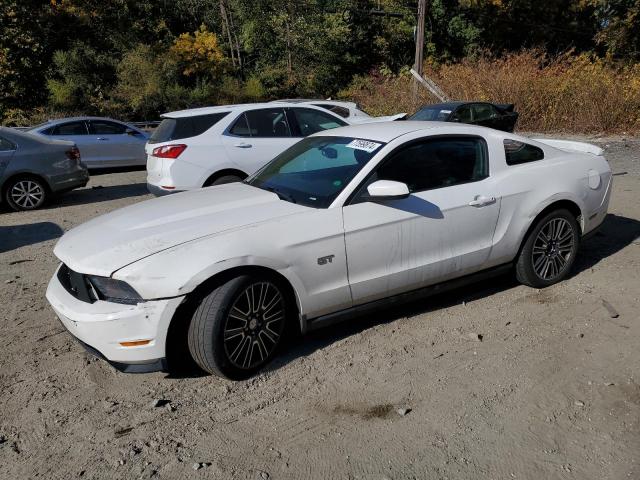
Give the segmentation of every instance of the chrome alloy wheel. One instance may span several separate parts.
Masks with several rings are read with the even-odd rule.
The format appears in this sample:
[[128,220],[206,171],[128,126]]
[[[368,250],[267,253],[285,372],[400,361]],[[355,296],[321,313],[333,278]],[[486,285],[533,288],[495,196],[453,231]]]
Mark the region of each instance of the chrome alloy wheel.
[[573,253],[574,243],[574,234],[572,225],[565,218],[553,218],[544,225],[540,230],[533,245],[532,254],[532,262],[533,268],[537,276],[543,280],[552,280],[559,276],[566,268]]
[[13,185],[9,193],[11,199],[15,204],[24,209],[32,209],[37,207],[43,202],[45,194],[43,187],[38,183],[32,180],[25,179],[17,182]]
[[223,330],[225,351],[228,359],[235,367],[243,369],[250,369],[263,362],[276,348],[282,335],[285,322],[285,304],[283,295],[273,283],[263,281],[250,284],[235,300],[228,314]]

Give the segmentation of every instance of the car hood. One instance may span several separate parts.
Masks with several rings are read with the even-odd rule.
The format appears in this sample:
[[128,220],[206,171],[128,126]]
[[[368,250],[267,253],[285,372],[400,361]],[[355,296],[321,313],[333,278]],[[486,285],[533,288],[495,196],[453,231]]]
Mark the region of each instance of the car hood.
[[277,195],[245,184],[233,183],[176,194],[138,203],[93,219],[67,232],[59,241],[54,249],[54,254],[75,272],[105,276],[111,276],[116,270],[141,259],[177,245],[228,230],[246,228],[252,225],[305,211],[309,208],[281,200]]

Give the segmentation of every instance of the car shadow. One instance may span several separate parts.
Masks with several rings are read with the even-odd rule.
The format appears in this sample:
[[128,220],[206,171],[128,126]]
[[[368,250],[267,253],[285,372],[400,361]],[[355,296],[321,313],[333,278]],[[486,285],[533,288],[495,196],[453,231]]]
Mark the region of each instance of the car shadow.
[[146,170],[146,164],[145,165],[122,167],[113,167],[94,169],[90,168],[89,171],[91,178],[107,174],[128,172],[137,171],[142,171]]
[[36,223],[19,225],[5,226],[0,226],[0,253],[7,252],[24,246],[31,245],[58,238],[64,233],[63,229],[58,225],[52,222],[38,222]]
[[597,265],[602,260],[611,256],[635,241],[640,242],[640,221],[633,219],[613,214],[608,214],[600,228],[594,235],[584,241],[581,245],[570,278]]
[[53,209],[63,206],[69,206],[115,200],[125,198],[148,195],[149,193],[147,189],[146,183],[137,183],[122,185],[102,186],[100,185],[82,189],[74,190],[61,195],[48,205],[46,208]]

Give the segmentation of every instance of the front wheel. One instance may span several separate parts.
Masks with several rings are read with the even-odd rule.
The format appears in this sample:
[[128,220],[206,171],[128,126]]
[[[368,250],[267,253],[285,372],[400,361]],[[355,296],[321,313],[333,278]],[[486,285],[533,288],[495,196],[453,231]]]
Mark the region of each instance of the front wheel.
[[280,282],[267,276],[255,275],[243,275],[232,279],[215,289],[204,298],[193,315],[188,334],[188,341],[190,353],[198,365],[207,372],[231,379],[244,379],[254,374],[274,357],[282,342],[286,324],[291,312],[283,287]]
[[35,177],[21,177],[10,180],[5,190],[5,199],[10,207],[16,211],[34,210],[41,207],[46,201],[48,196],[46,187],[43,181]]
[[550,213],[538,221],[526,240],[516,263],[516,276],[521,283],[536,288],[543,288],[563,280],[568,274],[575,260],[579,246],[580,236],[580,229],[575,217],[567,210],[561,209]]

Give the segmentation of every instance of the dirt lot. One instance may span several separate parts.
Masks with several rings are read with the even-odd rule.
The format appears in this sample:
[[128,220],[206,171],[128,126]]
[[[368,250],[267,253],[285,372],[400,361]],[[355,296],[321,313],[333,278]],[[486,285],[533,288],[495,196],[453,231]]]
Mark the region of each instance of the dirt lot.
[[[265,372],[250,381],[235,383],[204,376],[172,378],[165,374],[125,375],[90,357],[63,330],[44,298],[45,287],[57,264],[51,249],[63,231],[99,214],[147,199],[143,171],[95,176],[87,188],[68,194],[45,211],[0,214],[0,479],[132,478],[367,479],[640,479],[640,140],[604,140],[614,172],[629,172],[616,178],[609,216],[600,234],[584,244],[572,278],[542,292],[517,285],[509,277],[487,282],[318,332],[291,347]],[[604,298],[620,315],[614,319],[602,304]],[[404,416],[397,409],[412,409]]]

